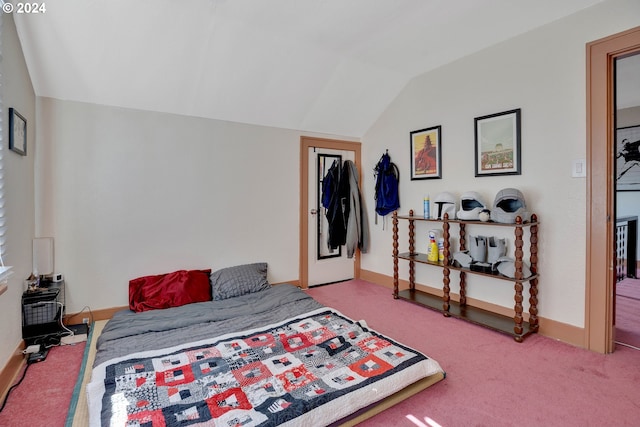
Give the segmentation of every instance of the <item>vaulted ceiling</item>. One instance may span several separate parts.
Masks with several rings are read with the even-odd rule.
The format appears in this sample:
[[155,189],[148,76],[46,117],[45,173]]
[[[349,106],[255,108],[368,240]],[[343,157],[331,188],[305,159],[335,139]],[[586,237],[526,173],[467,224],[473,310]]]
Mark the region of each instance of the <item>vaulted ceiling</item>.
[[46,4],[46,12],[39,14],[14,14],[19,37],[37,96],[209,118],[346,136],[361,137],[409,81],[416,76],[467,55],[595,4],[603,0],[174,0],[57,0]]

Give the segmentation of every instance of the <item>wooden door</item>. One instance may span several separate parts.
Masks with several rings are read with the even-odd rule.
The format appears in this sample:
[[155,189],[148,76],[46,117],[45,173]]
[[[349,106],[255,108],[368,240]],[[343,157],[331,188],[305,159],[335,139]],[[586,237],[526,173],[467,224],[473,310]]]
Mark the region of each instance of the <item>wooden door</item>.
[[636,28],[595,41],[587,44],[587,160],[588,164],[587,185],[587,248],[586,273],[585,346],[589,349],[604,353],[614,352],[615,344],[614,315],[615,253],[614,234],[615,218],[614,147],[615,147],[614,128],[614,62],[617,58],[640,51],[640,26]]
[[[316,157],[309,154],[315,149],[317,153],[324,152],[330,154],[337,151],[353,156],[354,163],[362,175],[360,164],[361,155],[359,142],[344,141],[302,136],[300,147],[300,198],[301,202],[300,211],[300,286],[305,289],[312,285],[322,283],[326,280],[335,281],[327,276],[317,276],[323,269],[332,270],[332,262],[346,262],[334,260],[330,258],[317,260],[310,267],[310,259],[317,258],[315,248],[317,244],[313,239],[317,234],[317,214],[311,213],[315,196],[310,193],[309,188],[317,188],[317,182],[312,182],[317,166]],[[357,250],[353,259],[349,261],[348,268],[353,271],[349,278],[359,278],[360,266],[360,254]],[[344,275],[344,270],[340,271],[339,275]],[[345,264],[342,264],[339,268],[343,269]]]

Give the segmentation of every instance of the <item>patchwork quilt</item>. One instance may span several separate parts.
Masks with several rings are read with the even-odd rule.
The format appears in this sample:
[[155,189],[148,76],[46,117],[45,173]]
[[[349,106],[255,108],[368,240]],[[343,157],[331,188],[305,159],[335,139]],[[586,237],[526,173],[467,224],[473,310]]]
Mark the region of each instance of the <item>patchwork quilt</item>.
[[189,426],[193,425],[222,426],[327,425],[388,396],[422,378],[441,371],[437,363],[423,354],[388,338],[330,308],[322,308],[271,325],[169,348],[142,352],[106,361],[94,368],[92,381],[87,388],[92,426]]

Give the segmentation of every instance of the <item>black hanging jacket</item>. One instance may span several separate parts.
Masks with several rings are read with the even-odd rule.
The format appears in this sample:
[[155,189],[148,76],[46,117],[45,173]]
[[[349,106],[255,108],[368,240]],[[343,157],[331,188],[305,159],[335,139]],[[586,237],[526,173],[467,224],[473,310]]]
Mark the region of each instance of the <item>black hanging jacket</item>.
[[344,179],[345,170],[349,168],[341,168],[340,164],[336,160],[329,170],[323,180],[323,194],[322,199],[323,205],[327,210],[326,215],[328,223],[328,245],[331,249],[335,249],[346,243],[346,229],[347,225],[349,196],[348,175],[346,182]]

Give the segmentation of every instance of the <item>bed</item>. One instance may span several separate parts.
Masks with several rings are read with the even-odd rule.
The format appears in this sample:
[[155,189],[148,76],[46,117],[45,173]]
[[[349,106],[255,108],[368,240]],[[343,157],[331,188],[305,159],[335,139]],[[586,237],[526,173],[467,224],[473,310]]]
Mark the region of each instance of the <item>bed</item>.
[[284,284],[273,286],[266,283],[266,266],[260,263],[235,267],[211,274],[204,270],[211,285],[211,300],[188,302],[178,306],[119,311],[105,326],[96,341],[91,379],[86,388],[90,426],[241,426],[354,424],[443,379],[444,372],[438,363],[424,354],[368,328],[364,321],[355,321],[334,309],[324,306],[293,285]]

